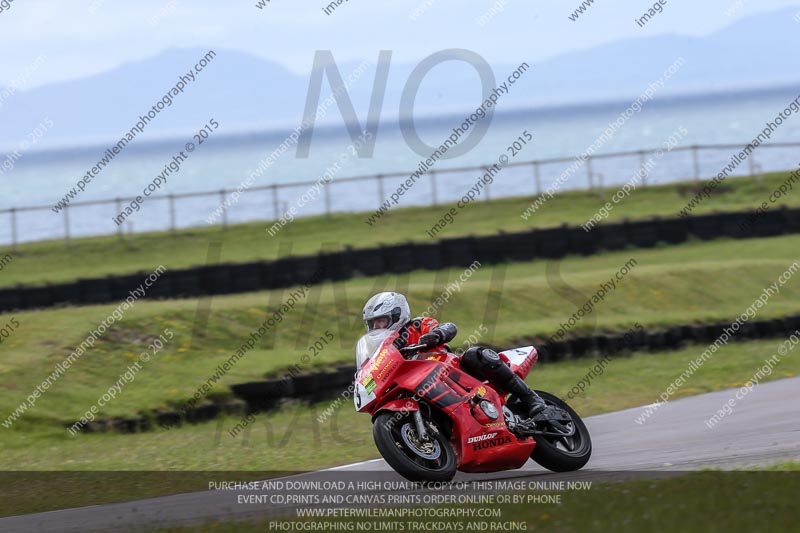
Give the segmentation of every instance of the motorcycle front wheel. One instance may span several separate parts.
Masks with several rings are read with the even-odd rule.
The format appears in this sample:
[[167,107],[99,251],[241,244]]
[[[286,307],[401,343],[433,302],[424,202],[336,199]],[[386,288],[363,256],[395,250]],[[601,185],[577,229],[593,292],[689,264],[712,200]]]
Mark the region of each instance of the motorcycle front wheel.
[[373,420],[373,435],[378,450],[389,465],[402,476],[411,481],[449,481],[454,477],[457,467],[455,453],[447,437],[430,421],[425,422],[429,438],[426,442],[419,438],[411,413],[391,412],[383,412]]
[[592,451],[592,445],[588,430],[579,415],[565,402],[559,398],[549,393],[541,391],[535,391],[540,395],[547,405],[551,405],[563,410],[568,414],[571,420],[567,423],[551,423],[543,422],[543,434],[535,434],[536,445],[531,457],[536,463],[549,470],[556,472],[566,472],[579,470],[589,461]]

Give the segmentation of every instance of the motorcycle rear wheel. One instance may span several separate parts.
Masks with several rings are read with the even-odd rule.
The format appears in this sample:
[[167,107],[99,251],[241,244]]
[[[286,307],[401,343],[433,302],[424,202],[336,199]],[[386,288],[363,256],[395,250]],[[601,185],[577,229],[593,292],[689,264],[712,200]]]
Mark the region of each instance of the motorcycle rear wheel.
[[[592,449],[591,439],[588,430],[579,415],[565,402],[559,398],[549,393],[541,391],[536,391],[548,405],[553,405],[567,412],[572,420],[566,427],[575,431],[574,435],[570,437],[563,437],[539,435],[535,435],[536,445],[531,457],[536,463],[549,470],[556,472],[566,472],[578,470],[585,466],[591,457]],[[557,428],[550,427],[548,432],[558,432]]]
[[[449,481],[454,477],[457,467],[455,453],[448,439],[441,431],[435,432],[427,428],[430,440],[424,443],[418,438],[412,415],[408,413],[392,412],[385,412],[377,415],[373,422],[373,436],[378,450],[389,465],[402,476],[411,481]],[[430,426],[431,422],[426,422],[426,426]]]

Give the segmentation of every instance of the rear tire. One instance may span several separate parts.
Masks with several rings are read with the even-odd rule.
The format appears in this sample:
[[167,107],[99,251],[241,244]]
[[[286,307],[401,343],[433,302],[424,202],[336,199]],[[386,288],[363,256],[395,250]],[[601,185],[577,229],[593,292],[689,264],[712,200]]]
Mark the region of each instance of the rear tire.
[[421,444],[417,439],[413,417],[410,413],[384,412],[376,416],[373,422],[373,434],[376,446],[387,463],[397,472],[410,481],[432,481],[436,482],[449,481],[454,477],[457,467],[455,453],[448,439],[440,429],[437,434],[431,430],[432,421],[425,420],[426,428],[430,437],[430,442]]
[[[572,420],[571,426],[575,427],[575,435],[571,437],[553,437],[541,435],[535,435],[536,445],[531,457],[536,463],[549,470],[556,472],[566,472],[578,470],[585,466],[591,457],[592,447],[590,436],[588,430],[579,415],[565,402],[559,398],[549,393],[541,391],[536,391],[545,401],[549,405],[553,405],[567,412]],[[548,431],[554,429],[547,427]]]

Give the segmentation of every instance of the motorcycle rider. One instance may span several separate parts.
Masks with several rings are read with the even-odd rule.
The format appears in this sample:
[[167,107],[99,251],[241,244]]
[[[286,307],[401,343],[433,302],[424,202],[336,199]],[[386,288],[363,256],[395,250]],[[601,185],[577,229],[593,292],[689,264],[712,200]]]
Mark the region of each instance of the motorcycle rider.
[[[409,345],[422,344],[427,347],[425,351],[448,350],[446,344],[456,336],[458,328],[451,322],[439,324],[435,319],[428,317],[411,318],[410,308],[406,298],[402,294],[394,292],[381,292],[371,297],[366,303],[363,310],[363,317],[368,331],[376,329],[389,329],[399,333],[399,337],[393,342],[398,349]],[[472,346],[460,358],[460,367],[470,374],[480,379],[487,380],[498,388],[512,394],[520,400],[529,418],[533,418],[543,412],[547,407],[543,399],[524,382],[500,357],[495,351],[484,347]]]

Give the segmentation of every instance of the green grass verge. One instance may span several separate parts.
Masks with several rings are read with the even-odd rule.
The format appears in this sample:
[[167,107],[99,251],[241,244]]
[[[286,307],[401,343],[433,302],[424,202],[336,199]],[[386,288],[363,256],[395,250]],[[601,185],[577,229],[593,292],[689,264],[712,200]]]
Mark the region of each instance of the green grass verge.
[[764,470],[769,471],[800,471],[800,462],[794,461],[790,461],[788,462],[775,464],[764,468]]
[[[319,253],[321,243],[337,243],[333,246],[373,247],[380,243],[395,243],[409,241],[429,242],[426,232],[452,204],[434,207],[420,207],[392,210],[372,227],[366,225],[366,213],[338,214],[297,219],[273,237],[267,235],[265,222],[236,225],[223,230],[216,226],[194,228],[173,233],[163,232],[140,234],[121,241],[117,236],[76,239],[68,246],[61,240],[22,244],[13,261],[4,267],[0,281],[0,288],[20,283],[32,285],[140,271],[149,272],[161,264],[172,270],[205,264],[210,240],[223,242],[220,262],[237,262],[274,258],[280,255],[302,255]],[[565,223],[577,225],[585,223],[618,189],[609,187],[600,194],[580,191],[559,193],[527,221],[519,216],[533,201],[534,197],[519,197],[475,203],[459,213],[458,219],[436,237],[492,234],[499,230],[520,231],[534,227],[556,226]],[[787,173],[769,174],[760,182],[751,178],[731,178],[712,196],[695,209],[695,215],[721,209],[731,211],[753,209],[765,201],[771,192],[786,179]],[[613,210],[607,220],[617,221],[623,218],[638,219],[654,216],[675,216],[692,195],[679,193],[686,183],[647,187],[636,191]],[[780,199],[778,205],[800,206],[800,196],[790,194]]]
[[[542,261],[483,267],[475,272],[436,314],[441,319],[456,322],[461,332],[452,345],[457,347],[484,323],[490,332],[478,342],[501,347],[511,347],[550,336],[632,256],[638,263],[620,285],[575,326],[571,333],[627,330],[637,322],[651,329],[673,325],[729,320],[738,316],[799,257],[800,235],[740,242],[736,241],[693,242],[679,246],[611,253],[583,258],[571,257],[558,262],[565,289],[547,270],[552,263]],[[9,429],[0,426],[0,439],[39,427],[51,427],[65,421],[78,419],[119,377],[153,338],[169,327],[176,337],[151,359],[115,399],[100,411],[101,416],[122,416],[186,401],[279,305],[269,304],[271,292],[215,297],[209,304],[207,323],[195,327],[195,318],[204,315],[202,300],[140,302],[64,375]],[[210,395],[227,394],[228,385],[279,374],[299,362],[309,344],[330,329],[334,342],[303,366],[304,371],[352,361],[354,341],[362,334],[361,307],[368,296],[382,289],[396,289],[408,294],[414,313],[420,313],[463,271],[459,269],[436,273],[416,272],[396,277],[362,278],[320,286],[275,328],[274,347],[256,345],[214,387]],[[111,305],[17,313],[0,317],[0,324],[14,317],[21,326],[2,342],[3,357],[0,361],[0,422],[4,420],[115,307]],[[755,318],[763,319],[800,312],[800,283],[790,280]],[[489,301],[499,301],[496,318],[487,310]],[[287,288],[274,302],[281,302],[290,293]],[[505,281],[492,287],[492,276]]]

